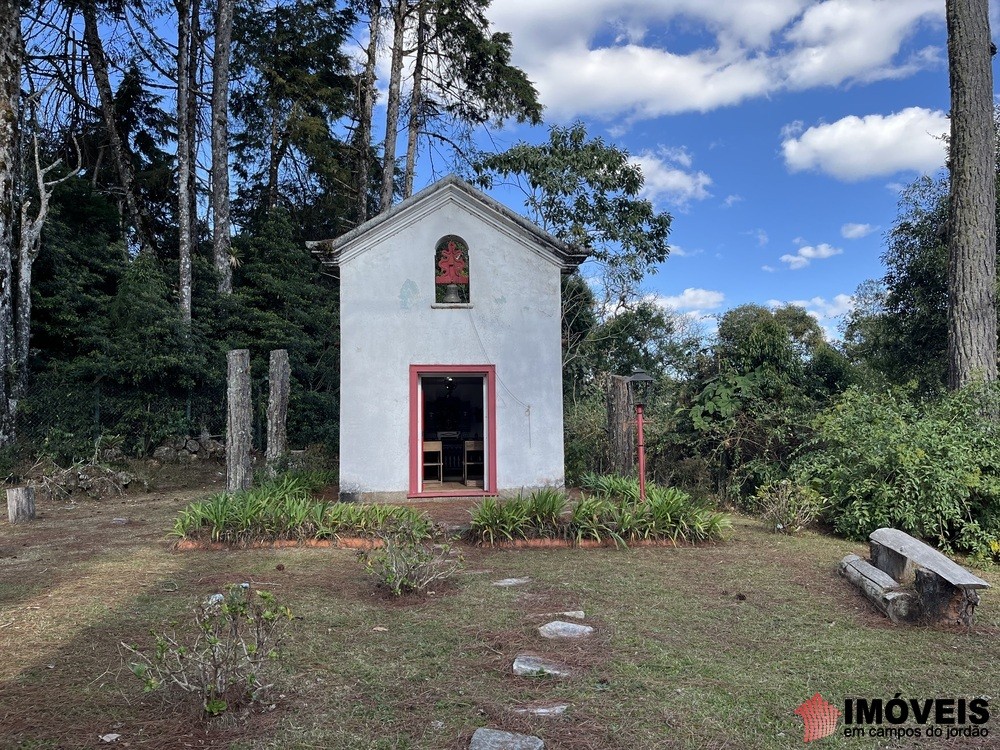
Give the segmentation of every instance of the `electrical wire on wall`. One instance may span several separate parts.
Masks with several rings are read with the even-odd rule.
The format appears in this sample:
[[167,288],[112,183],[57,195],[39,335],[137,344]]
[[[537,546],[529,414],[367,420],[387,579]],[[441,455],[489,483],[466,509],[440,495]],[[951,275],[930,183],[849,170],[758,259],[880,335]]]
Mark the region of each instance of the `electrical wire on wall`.
[[[494,370],[495,376],[497,381],[501,387],[513,400],[524,408],[527,421],[528,431],[528,444],[529,450],[532,446],[532,426],[531,422],[532,414],[532,409],[531,405],[524,402],[513,393],[506,385],[496,370]],[[474,332],[482,352],[486,360],[486,364],[495,364],[488,352],[479,331],[474,317],[470,308],[466,308],[467,313]]]

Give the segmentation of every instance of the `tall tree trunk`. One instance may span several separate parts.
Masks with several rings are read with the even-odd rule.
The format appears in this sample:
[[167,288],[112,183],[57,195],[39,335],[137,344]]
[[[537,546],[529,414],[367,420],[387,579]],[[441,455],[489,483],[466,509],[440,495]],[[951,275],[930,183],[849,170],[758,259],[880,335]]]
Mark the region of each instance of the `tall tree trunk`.
[[230,294],[232,290],[230,201],[230,190],[228,160],[229,141],[228,122],[229,87],[230,77],[229,72],[234,14],[234,0],[218,0],[217,8],[215,45],[213,63],[213,87],[211,105],[211,142],[212,154],[211,177],[212,190],[211,197],[213,220],[213,257],[218,276],[218,293]]
[[390,76],[387,98],[386,129],[383,148],[383,170],[379,209],[382,213],[392,206],[396,147],[400,106],[400,94],[404,48],[404,35],[407,16],[407,0],[395,0],[392,10],[393,36]]
[[109,76],[106,56],[100,36],[96,11],[95,0],[84,0],[80,6],[84,20],[84,37],[89,55],[89,60],[98,92],[102,114],[112,152],[112,155],[124,195],[126,212],[135,230],[140,252],[153,253],[155,248],[149,221],[143,208],[131,159],[118,127],[115,115],[114,99]]
[[179,0],[176,4],[178,29],[178,38],[176,64],[177,68],[177,121],[178,131],[177,156],[179,259],[179,308],[182,322],[187,325],[191,324],[192,288],[192,229],[193,223],[191,214],[193,183],[193,174],[191,134],[191,113],[190,108],[193,37],[192,4],[190,0]]
[[421,1],[418,12],[416,39],[416,44],[409,114],[406,160],[404,176],[404,199],[412,196],[420,125],[422,120],[421,113],[423,104],[422,97],[423,70],[426,41],[426,27],[427,3]]
[[376,93],[375,87],[378,44],[381,34],[381,0],[370,0],[369,41],[366,50],[366,57],[360,81],[358,121],[358,129],[356,135],[356,152],[357,158],[356,171],[357,189],[355,197],[355,216],[357,225],[363,223],[368,219],[368,197],[370,177],[372,129],[372,122]]
[[21,72],[23,59],[23,44],[20,32],[21,15],[19,0],[0,0],[0,447],[9,444],[13,439],[11,384],[9,378],[14,352],[12,317],[13,311],[12,283],[16,212],[15,185],[18,161],[18,152]]
[[15,376],[11,396],[14,403],[11,412],[16,412],[16,402],[23,394],[27,385],[31,311],[31,291],[33,264],[37,258],[41,247],[41,235],[48,212],[50,198],[55,187],[80,173],[82,162],[79,145],[76,141],[77,165],[63,177],[49,181],[46,176],[63,162],[60,158],[45,168],[41,167],[40,146],[36,135],[32,142],[33,163],[38,193],[38,206],[35,216],[31,217],[31,200],[25,199],[22,203],[20,211],[20,236],[18,246],[17,271],[17,293],[14,306],[14,365]]
[[948,335],[949,387],[957,389],[976,379],[992,382],[997,379],[996,249],[995,185],[996,175],[991,46],[987,0],[946,0],[951,98],[950,167],[951,171],[948,294]]

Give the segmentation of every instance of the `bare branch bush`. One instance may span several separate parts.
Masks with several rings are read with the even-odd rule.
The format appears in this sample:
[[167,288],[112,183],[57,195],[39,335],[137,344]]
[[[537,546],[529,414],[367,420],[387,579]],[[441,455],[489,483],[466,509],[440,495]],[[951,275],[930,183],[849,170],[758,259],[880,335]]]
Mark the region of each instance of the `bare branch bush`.
[[292,619],[291,609],[279,603],[271,592],[252,588],[247,584],[235,584],[228,587],[226,594],[215,594],[194,608],[194,628],[185,633],[170,631],[155,635],[155,644],[151,652],[120,642],[120,653],[130,672],[143,682],[145,692],[151,692],[163,688],[184,695],[197,695],[201,700],[204,714],[215,717],[227,711],[246,707],[257,701],[272,687],[271,678],[272,665],[277,658],[286,626]]

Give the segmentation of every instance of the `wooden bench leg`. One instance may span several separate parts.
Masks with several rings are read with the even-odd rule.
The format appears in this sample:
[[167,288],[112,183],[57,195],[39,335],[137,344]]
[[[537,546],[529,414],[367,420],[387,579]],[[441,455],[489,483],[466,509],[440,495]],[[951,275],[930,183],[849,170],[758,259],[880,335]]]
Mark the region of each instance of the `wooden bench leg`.
[[923,615],[923,619],[926,623],[971,627],[973,621],[975,608],[979,602],[979,597],[975,590],[956,587],[933,572],[917,569],[914,585]]

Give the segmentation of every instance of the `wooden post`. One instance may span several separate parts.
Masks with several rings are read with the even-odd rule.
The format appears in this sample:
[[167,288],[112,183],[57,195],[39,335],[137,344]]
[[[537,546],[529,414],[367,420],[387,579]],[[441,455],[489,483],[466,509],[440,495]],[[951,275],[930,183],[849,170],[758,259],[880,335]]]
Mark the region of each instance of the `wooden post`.
[[248,489],[252,482],[251,442],[252,436],[250,367],[249,350],[241,349],[228,352],[227,421],[226,442],[227,490],[231,492]]
[[6,492],[9,520],[12,525],[23,521],[35,520],[35,505],[34,488],[30,486],[8,489]]
[[635,459],[635,441],[633,437],[632,426],[633,416],[629,391],[629,381],[627,377],[612,375],[609,380],[606,395],[609,445],[609,456],[612,473],[622,476],[632,476]]
[[277,472],[277,466],[287,453],[287,435],[286,428],[290,387],[290,367],[287,349],[270,351],[269,386],[269,396],[267,414],[266,466],[269,475],[274,476]]

